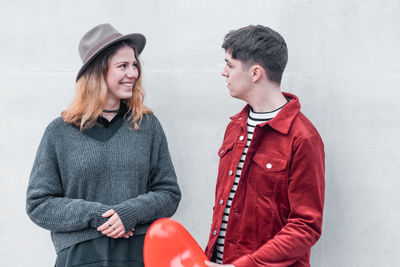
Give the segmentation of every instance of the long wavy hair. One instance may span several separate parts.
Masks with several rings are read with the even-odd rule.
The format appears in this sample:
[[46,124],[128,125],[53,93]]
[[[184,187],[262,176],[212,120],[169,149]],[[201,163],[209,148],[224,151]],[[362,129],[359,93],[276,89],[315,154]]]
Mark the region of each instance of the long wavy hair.
[[76,96],[68,108],[64,111],[61,114],[64,121],[75,125],[82,131],[95,125],[97,119],[104,108],[107,97],[108,88],[106,82],[106,77],[108,69],[109,61],[114,54],[121,48],[125,46],[133,48],[138,65],[138,76],[132,89],[133,93],[131,98],[123,100],[128,107],[129,111],[127,112],[128,116],[136,130],[140,129],[140,125],[144,114],[152,113],[151,109],[147,107],[143,104],[144,98],[144,93],[142,85],[142,72],[138,54],[133,45],[130,41],[123,40],[110,46],[101,52],[89,65],[83,74],[79,78],[76,83]]

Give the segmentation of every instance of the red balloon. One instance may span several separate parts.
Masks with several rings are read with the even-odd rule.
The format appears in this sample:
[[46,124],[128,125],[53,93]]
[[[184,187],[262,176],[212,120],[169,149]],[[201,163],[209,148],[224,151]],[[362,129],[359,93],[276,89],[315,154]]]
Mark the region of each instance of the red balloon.
[[154,222],[149,228],[146,234],[144,244],[144,249],[143,253],[144,257],[144,265],[147,267],[207,267],[204,262],[207,258],[202,250],[195,240],[183,226],[174,220],[167,218],[163,218]]

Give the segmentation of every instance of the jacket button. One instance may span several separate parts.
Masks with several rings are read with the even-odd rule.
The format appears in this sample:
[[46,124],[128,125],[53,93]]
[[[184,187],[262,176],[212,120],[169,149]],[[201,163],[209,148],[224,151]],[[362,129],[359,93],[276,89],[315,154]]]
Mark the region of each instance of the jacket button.
[[220,202],[221,205],[225,202],[221,199]]
[[244,136],[240,136],[239,139],[241,141],[245,140],[244,139]]
[[233,171],[231,169],[229,172],[230,177],[233,173]]
[[213,232],[214,237],[217,233],[217,231],[215,229]]
[[266,168],[271,169],[272,168],[272,164],[270,163],[269,162],[266,166]]

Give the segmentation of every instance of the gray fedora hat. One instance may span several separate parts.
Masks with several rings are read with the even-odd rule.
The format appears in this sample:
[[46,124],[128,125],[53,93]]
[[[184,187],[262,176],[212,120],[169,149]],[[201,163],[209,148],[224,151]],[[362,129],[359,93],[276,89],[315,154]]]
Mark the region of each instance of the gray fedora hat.
[[83,64],[79,71],[77,75],[76,80],[78,80],[92,60],[102,51],[109,46],[119,41],[126,40],[130,40],[133,44],[137,53],[140,54],[143,50],[145,46],[146,41],[145,36],[139,33],[135,33],[124,35],[120,33],[108,23],[97,26],[88,31],[81,39],[79,45],[79,53]]

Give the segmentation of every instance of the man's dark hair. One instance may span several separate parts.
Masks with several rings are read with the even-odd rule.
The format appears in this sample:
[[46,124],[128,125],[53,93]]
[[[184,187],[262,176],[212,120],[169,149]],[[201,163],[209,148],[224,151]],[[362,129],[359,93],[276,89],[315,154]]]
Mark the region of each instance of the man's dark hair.
[[222,46],[227,52],[231,53],[232,58],[239,60],[248,67],[256,63],[261,65],[265,70],[269,79],[280,84],[283,72],[286,66],[288,58],[288,53],[285,41],[279,33],[267,27],[260,25],[251,25],[246,27],[231,31],[225,36],[223,45]]

